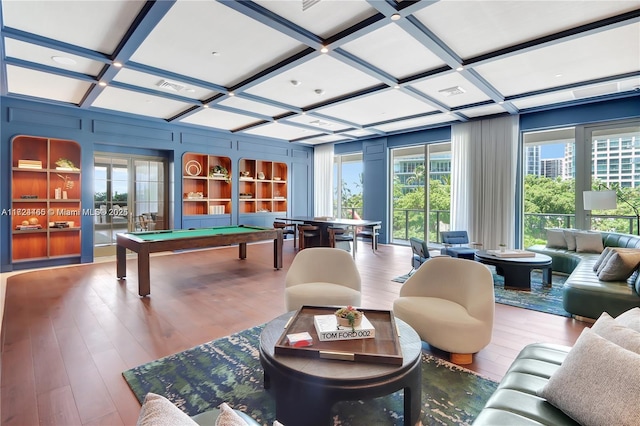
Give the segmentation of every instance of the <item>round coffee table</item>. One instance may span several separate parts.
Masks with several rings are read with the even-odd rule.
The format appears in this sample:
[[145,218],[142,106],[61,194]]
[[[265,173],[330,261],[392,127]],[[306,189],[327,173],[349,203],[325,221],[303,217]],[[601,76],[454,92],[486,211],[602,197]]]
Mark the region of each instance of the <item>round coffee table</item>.
[[510,289],[531,290],[531,281],[530,274],[533,269],[541,269],[543,272],[543,285],[551,285],[552,279],[552,257],[543,254],[535,253],[535,257],[500,257],[492,255],[485,250],[482,250],[475,253],[475,260],[485,264],[496,266],[496,272],[504,277],[504,287]]
[[414,425],[419,421],[421,402],[421,342],[417,333],[406,323],[396,318],[395,320],[399,330],[403,359],[402,365],[396,365],[321,359],[275,354],[274,346],[283,332],[285,325],[294,312],[289,312],[273,320],[266,325],[260,337],[260,358],[264,371],[264,387],[274,392],[276,404],[276,419],[285,425],[326,426],[330,424],[332,405],[338,401],[349,400],[370,399],[386,395],[404,389],[404,422],[406,426]]

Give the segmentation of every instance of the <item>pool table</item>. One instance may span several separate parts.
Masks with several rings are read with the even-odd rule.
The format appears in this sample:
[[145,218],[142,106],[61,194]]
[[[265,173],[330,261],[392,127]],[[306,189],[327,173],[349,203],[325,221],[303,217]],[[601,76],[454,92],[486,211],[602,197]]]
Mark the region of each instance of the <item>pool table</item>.
[[149,254],[156,252],[212,247],[235,244],[239,244],[239,259],[246,259],[246,243],[273,239],[274,243],[274,269],[282,269],[282,255],[283,237],[282,230],[252,226],[239,225],[237,226],[225,226],[209,228],[182,230],[183,229],[124,233],[117,234],[117,276],[119,280],[126,276],[126,249],[132,250],[138,254],[138,285],[139,295],[144,297],[150,294],[150,283]]

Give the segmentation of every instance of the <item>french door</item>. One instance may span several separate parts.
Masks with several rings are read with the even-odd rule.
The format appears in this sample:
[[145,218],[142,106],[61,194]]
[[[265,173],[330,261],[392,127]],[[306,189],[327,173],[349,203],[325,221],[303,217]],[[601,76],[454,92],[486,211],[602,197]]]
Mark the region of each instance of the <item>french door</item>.
[[94,257],[115,255],[116,234],[120,232],[141,231],[167,229],[168,208],[167,204],[168,188],[166,180],[168,165],[167,159],[158,157],[119,155],[108,153],[97,153],[94,157]]

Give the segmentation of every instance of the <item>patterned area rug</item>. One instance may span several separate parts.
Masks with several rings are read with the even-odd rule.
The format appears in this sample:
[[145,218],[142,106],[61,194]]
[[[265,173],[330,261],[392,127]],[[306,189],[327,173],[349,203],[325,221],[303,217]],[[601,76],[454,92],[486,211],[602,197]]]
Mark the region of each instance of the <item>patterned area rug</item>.
[[[263,389],[263,371],[259,361],[259,336],[263,326],[258,326],[125,371],[123,375],[140,402],[149,391],[165,396],[189,415],[199,414],[224,402],[247,413],[264,425],[271,425],[275,419],[275,403],[271,394]],[[498,384],[467,370],[423,352],[422,357],[422,399],[421,418],[423,425],[458,424],[471,424]],[[336,404],[333,408],[334,425],[400,425],[403,421],[403,400],[401,391],[388,396],[364,401],[349,401]]]
[[[562,302],[562,288],[568,276],[556,274],[552,275],[552,287],[542,285],[542,273],[534,270],[531,274],[531,291],[513,290],[504,288],[504,278],[495,273],[495,268],[491,267],[494,279],[495,297],[496,303],[504,304],[523,308],[567,317],[572,315],[564,310]],[[409,275],[402,275],[391,280],[395,282],[403,283],[408,279]]]

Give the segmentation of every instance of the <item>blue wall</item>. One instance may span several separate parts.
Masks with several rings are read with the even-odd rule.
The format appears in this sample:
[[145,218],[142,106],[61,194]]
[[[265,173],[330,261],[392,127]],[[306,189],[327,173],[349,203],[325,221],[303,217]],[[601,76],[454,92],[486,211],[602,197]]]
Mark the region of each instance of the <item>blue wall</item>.
[[[62,106],[2,97],[0,101],[0,110],[2,115],[0,135],[0,211],[11,208],[11,141],[16,135],[26,135],[73,140],[78,142],[82,149],[81,167],[82,172],[82,209],[93,209],[93,157],[95,151],[162,156],[169,159],[170,185],[169,203],[170,227],[181,228],[184,223],[182,215],[182,180],[181,160],[184,153],[191,152],[228,156],[235,166],[241,158],[247,158],[288,163],[289,169],[289,214],[312,215],[313,148],[272,139],[242,136],[198,127],[168,123],[163,120],[146,119],[106,112],[97,112]],[[81,217],[82,231],[81,258],[11,265],[11,243],[10,216],[0,216],[0,271],[4,272],[20,268],[93,261],[93,216]],[[233,202],[233,213],[228,220],[233,223],[271,224],[274,214],[256,214],[243,218],[238,214],[237,190]]]

